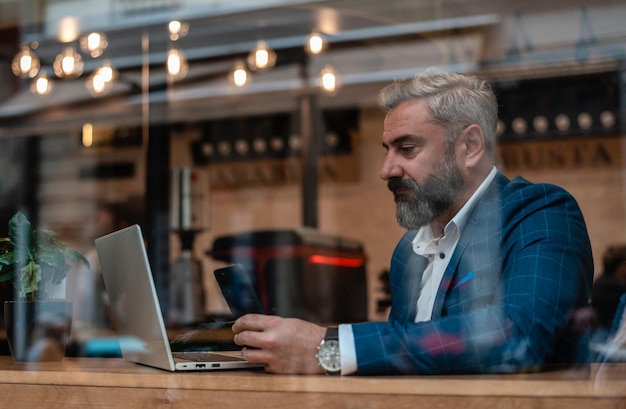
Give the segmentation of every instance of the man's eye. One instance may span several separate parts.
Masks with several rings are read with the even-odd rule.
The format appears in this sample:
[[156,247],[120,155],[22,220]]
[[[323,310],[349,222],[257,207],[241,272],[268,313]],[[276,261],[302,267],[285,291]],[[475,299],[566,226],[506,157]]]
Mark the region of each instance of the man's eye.
[[404,154],[408,154],[413,152],[415,150],[415,146],[413,145],[407,145],[405,146],[401,146],[399,150]]

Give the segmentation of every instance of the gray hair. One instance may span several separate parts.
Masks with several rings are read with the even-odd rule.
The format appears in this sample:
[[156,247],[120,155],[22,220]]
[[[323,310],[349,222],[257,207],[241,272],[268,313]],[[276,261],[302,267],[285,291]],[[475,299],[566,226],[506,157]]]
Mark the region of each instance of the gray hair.
[[449,144],[454,142],[457,135],[466,127],[474,123],[481,127],[485,136],[485,143],[488,152],[493,153],[496,141],[496,131],[498,115],[497,99],[489,83],[473,76],[446,72],[444,73],[429,73],[418,75],[412,78],[398,79],[381,90],[379,94],[379,103],[382,109],[389,112],[406,101],[423,99],[432,113],[432,122],[446,129]]

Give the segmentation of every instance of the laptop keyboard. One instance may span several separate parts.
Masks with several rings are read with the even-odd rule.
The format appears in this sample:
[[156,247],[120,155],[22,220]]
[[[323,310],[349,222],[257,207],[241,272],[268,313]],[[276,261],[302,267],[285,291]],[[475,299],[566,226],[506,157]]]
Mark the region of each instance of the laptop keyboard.
[[243,361],[242,357],[226,355],[224,354],[213,353],[205,351],[184,351],[182,352],[173,352],[174,358],[182,359],[191,361],[202,362],[206,361],[210,362],[221,361],[221,362],[228,361]]

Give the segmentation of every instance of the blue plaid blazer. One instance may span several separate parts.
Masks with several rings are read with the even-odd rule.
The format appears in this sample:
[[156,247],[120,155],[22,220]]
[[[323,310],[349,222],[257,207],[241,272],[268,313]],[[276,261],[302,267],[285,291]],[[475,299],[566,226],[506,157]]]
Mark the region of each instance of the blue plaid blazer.
[[574,198],[560,187],[546,184],[533,184],[519,177],[511,181],[499,172],[472,212],[446,269],[435,299],[432,321],[415,323],[416,305],[422,274],[427,264],[427,258],[414,254],[411,243],[417,231],[409,231],[401,239],[392,256],[390,274],[392,305],[388,322],[370,322],[353,325],[359,374],[419,374],[511,372],[541,370],[546,364],[579,362],[588,360],[588,339],[583,332],[573,330],[569,324],[575,309],[587,306],[593,277],[592,253],[584,219]]

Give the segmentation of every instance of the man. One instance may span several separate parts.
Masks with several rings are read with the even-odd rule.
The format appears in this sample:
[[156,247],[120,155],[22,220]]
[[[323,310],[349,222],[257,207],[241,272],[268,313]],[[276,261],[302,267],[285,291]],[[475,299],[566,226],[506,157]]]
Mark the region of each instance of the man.
[[568,331],[568,321],[576,309],[587,305],[593,274],[592,254],[584,220],[576,202],[567,192],[553,185],[534,185],[520,178],[510,181],[495,169],[497,99],[487,83],[469,76],[442,73],[398,80],[381,91],[380,101],[387,114],[384,122],[383,143],[386,155],[380,174],[396,197],[398,222],[408,230],[397,246],[391,259],[390,280],[392,307],[388,321],[338,326],[338,331],[295,319],[258,315],[244,315],[233,324],[236,343],[243,346],[242,356],[251,361],[265,363],[268,373],[323,373],[322,366],[329,374],[425,374],[505,372],[538,370],[549,364],[585,360],[586,356],[579,357],[579,334]]
[[[108,300],[105,290],[96,249],[93,246],[85,252],[85,257],[89,260],[91,268],[86,270],[82,265],[68,272],[67,289],[66,297],[73,301],[73,323],[74,329],[106,329],[111,328]],[[94,217],[86,233],[88,239],[90,243],[96,238],[128,226],[132,223],[132,209],[130,205],[125,203],[98,203]]]
[[626,245],[622,244],[618,245],[612,245],[608,247],[603,255],[603,272],[601,276],[594,281],[591,291],[591,304],[595,317],[599,326],[593,335],[594,341],[599,342],[605,340],[613,323],[615,314],[621,298],[626,291]]

